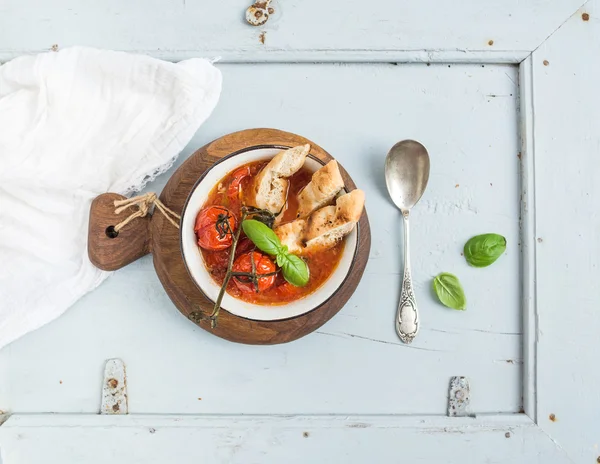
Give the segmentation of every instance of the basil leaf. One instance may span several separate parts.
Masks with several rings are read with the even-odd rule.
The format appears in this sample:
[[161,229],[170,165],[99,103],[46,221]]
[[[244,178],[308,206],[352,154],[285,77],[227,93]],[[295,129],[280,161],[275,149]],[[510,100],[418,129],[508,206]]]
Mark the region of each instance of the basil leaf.
[[242,221],[242,227],[244,232],[253,243],[262,251],[272,256],[278,255],[281,252],[282,246],[280,241],[276,234],[265,224],[256,220],[251,219]]
[[442,304],[450,308],[458,310],[466,310],[466,298],[462,287],[459,280],[455,275],[448,273],[441,273],[433,279],[433,289]]
[[473,237],[467,241],[464,247],[464,254],[465,258],[470,265],[476,267],[487,267],[496,261],[506,250],[506,238],[500,235],[493,233],[489,233]]
[[279,267],[283,267],[283,265],[286,261],[287,257],[287,254],[282,252],[280,252],[276,257],[276,262]]
[[[281,266],[283,275],[286,281],[295,286],[300,287],[307,285],[309,278],[309,270],[307,265],[300,257],[290,254],[283,255]],[[278,257],[278,265],[279,263],[279,255]]]

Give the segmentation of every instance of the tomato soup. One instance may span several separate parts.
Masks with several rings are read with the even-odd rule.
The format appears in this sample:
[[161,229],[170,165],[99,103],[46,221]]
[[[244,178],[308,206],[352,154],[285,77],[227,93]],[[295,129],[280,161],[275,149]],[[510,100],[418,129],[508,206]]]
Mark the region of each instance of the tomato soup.
[[[332,274],[340,261],[344,248],[344,240],[340,241],[333,247],[313,252],[302,256],[309,269],[309,279],[307,285],[302,287],[293,285],[285,280],[274,258],[261,253],[242,231],[239,237],[235,253],[233,271],[240,273],[254,271],[258,281],[253,284],[246,277],[233,275],[227,287],[227,292],[238,299],[259,305],[281,305],[302,298],[318,289]],[[202,232],[198,234],[201,252],[207,269],[217,284],[222,285],[226,276],[231,252],[232,235],[240,226],[243,206],[254,206],[246,204],[247,194],[253,186],[254,178],[269,161],[261,161],[246,164],[229,173],[217,183],[210,193],[199,215],[196,223]],[[298,208],[297,194],[311,181],[312,172],[303,167],[288,178],[287,207],[277,225],[281,225],[296,219]]]

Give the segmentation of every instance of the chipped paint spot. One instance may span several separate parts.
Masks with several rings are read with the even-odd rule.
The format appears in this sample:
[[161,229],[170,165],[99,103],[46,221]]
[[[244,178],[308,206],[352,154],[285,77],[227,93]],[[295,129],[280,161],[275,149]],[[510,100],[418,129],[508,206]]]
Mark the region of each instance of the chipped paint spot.
[[200,401],[203,399],[200,397],[199,397],[196,399]]
[[505,435],[506,438],[510,438],[511,436],[510,432],[506,432]]
[[111,359],[106,362],[104,376],[104,380],[102,392],[102,402],[100,414],[127,414],[128,412],[125,365],[121,359]]
[[549,65],[549,61],[548,60],[544,60],[543,63],[544,66],[548,66]]
[[61,384],[63,384],[63,381],[61,380],[58,382]]
[[585,21],[589,21],[590,17],[591,16],[587,13],[583,13],[582,16],[582,20]]
[[551,413],[549,416],[549,420],[553,422],[556,422],[556,417],[554,413]]
[[50,49],[52,50],[50,51],[57,52],[58,50],[58,44],[53,44]]
[[489,46],[493,46],[494,45],[494,41],[493,40],[489,40],[488,43]]
[[304,438],[308,438],[310,434],[308,433],[310,432],[305,431],[304,433],[303,431],[303,436]]
[[262,31],[259,35],[259,42],[264,45],[265,43],[266,35],[266,31]]
[[518,158],[521,159],[522,159],[522,154],[520,151],[517,155]]
[[271,0],[266,0],[264,1],[258,1],[249,7],[246,11],[246,21],[250,24],[254,26],[260,26],[265,24],[268,20],[270,15],[276,11],[270,6]]
[[456,183],[455,188],[458,188],[459,186],[459,184],[457,184]]
[[465,417],[470,415],[467,411],[470,401],[470,386],[467,378],[463,376],[456,376],[451,378],[449,391],[447,413],[451,417]]
[[544,242],[542,241],[544,240],[540,237],[541,238],[537,238],[537,242],[540,243]]
[[152,435],[154,433],[157,431],[153,428],[150,428],[149,431]]
[[597,463],[600,463],[600,455],[597,459]]

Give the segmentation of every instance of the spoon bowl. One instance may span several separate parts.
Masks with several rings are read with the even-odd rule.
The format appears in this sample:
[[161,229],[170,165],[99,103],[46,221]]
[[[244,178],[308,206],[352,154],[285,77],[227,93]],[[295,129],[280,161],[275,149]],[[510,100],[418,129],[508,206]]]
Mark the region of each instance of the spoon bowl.
[[409,211],[421,198],[426,188],[429,179],[430,163],[428,152],[422,144],[413,140],[404,140],[394,145],[390,150],[386,158],[385,165],[385,175],[386,183],[390,197],[397,207],[402,211]]

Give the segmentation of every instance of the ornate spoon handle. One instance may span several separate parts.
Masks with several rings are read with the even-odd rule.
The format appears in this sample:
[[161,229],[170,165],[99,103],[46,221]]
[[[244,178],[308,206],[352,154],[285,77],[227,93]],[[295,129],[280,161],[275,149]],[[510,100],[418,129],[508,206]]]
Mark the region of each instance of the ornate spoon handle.
[[410,268],[409,217],[408,212],[403,212],[404,226],[404,254],[405,258],[404,265],[404,273],[399,304],[396,319],[396,330],[401,341],[407,344],[411,343],[417,335],[419,328],[419,316],[414,294]]

